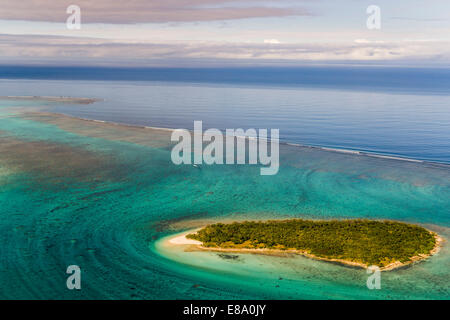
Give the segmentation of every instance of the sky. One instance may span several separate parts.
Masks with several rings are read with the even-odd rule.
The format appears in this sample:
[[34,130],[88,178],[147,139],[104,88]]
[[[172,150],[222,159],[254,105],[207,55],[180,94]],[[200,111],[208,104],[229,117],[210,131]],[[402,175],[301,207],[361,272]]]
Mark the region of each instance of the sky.
[[[450,0],[285,0],[268,1],[252,0],[129,0],[125,1],[95,0],[0,0],[0,64],[82,65],[123,66],[216,66],[273,65],[340,64],[411,65],[418,66],[425,65],[450,66]],[[69,29],[66,22],[70,14],[66,12],[69,5],[77,5],[81,11],[81,29]],[[378,6],[380,10],[380,29],[368,29],[367,24],[368,17],[367,8],[372,5]]]

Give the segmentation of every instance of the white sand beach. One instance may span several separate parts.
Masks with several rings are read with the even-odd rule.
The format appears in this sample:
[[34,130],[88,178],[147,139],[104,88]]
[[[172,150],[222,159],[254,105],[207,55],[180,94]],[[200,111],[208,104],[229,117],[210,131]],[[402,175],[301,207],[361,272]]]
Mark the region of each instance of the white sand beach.
[[186,238],[186,234],[187,235],[193,232],[192,231],[188,232],[170,239],[169,240],[168,242],[171,244],[176,245],[202,245],[202,242],[195,240]]

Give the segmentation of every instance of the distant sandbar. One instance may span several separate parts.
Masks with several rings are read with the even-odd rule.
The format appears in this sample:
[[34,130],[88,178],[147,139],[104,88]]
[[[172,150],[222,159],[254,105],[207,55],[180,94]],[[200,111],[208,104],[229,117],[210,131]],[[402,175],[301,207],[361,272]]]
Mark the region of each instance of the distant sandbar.
[[101,100],[102,99],[91,98],[75,97],[53,96],[0,96],[0,100],[17,100],[40,101],[45,101],[65,103],[84,104],[91,104]]

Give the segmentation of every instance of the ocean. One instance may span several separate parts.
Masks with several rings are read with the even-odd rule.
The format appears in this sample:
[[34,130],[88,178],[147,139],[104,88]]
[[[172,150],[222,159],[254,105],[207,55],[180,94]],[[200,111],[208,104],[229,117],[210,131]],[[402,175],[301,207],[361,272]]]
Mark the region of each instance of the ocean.
[[0,78],[11,78],[0,80],[0,95],[74,96],[93,97],[105,100],[92,107],[78,107],[57,106],[51,110],[79,117],[146,126],[192,129],[194,120],[202,120],[205,128],[275,128],[280,129],[280,141],[305,145],[354,150],[425,160],[450,163],[450,69],[364,68],[305,68],[195,69],[143,69],[16,67],[0,67]]
[[[367,271],[301,257],[282,258],[243,254],[232,260],[211,252],[191,252],[167,247],[164,239],[203,223],[226,220],[297,218],[329,219],[357,218],[390,219],[420,224],[449,239],[450,235],[450,72],[446,69],[339,68],[173,69],[148,69],[0,67],[0,96],[64,96],[98,98],[102,101],[86,105],[61,103],[42,100],[0,99],[0,299],[13,299],[449,299],[450,252],[447,241],[436,256],[406,268],[382,273],[381,290],[369,290],[366,285]],[[192,129],[194,120],[202,120],[204,128],[279,128],[283,144],[280,148],[280,170],[276,176],[259,176],[259,166],[246,165],[176,166],[170,161],[170,132],[142,128],[143,126]],[[66,268],[77,264],[82,270],[81,290],[68,290]],[[106,122],[85,121],[77,118],[101,120]]]

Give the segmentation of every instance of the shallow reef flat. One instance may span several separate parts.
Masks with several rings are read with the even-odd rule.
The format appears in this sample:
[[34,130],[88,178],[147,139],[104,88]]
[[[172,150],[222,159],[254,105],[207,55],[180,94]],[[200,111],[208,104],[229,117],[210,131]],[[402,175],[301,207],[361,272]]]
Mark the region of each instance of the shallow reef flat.
[[86,119],[82,119],[48,112],[25,112],[21,114],[21,118],[44,123],[54,125],[63,130],[75,133],[79,135],[110,140],[134,143],[146,146],[157,147],[166,147],[171,144],[170,137],[172,130],[166,129],[132,126],[121,124]]
[[112,180],[117,175],[117,171],[113,168],[114,164],[101,155],[79,147],[46,141],[26,141],[9,137],[2,137],[0,134],[0,164],[13,172],[29,172],[37,175],[73,179],[89,180],[109,176]]

